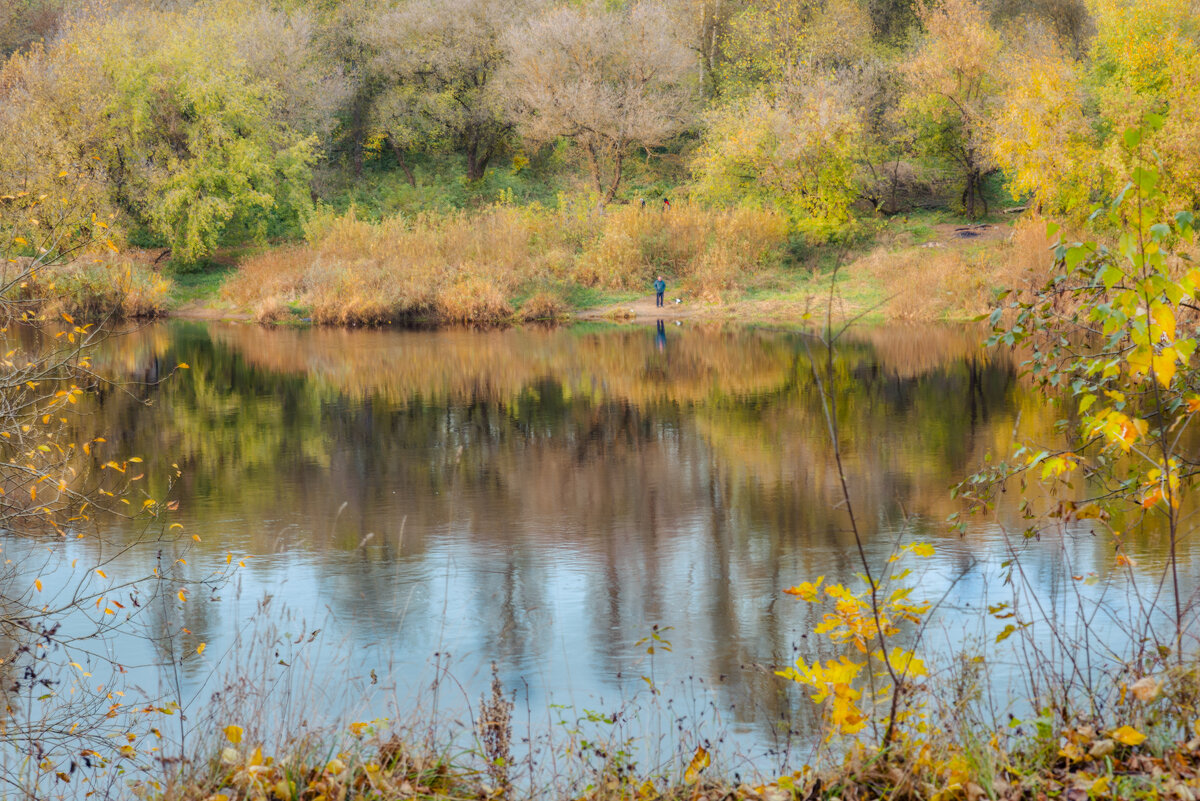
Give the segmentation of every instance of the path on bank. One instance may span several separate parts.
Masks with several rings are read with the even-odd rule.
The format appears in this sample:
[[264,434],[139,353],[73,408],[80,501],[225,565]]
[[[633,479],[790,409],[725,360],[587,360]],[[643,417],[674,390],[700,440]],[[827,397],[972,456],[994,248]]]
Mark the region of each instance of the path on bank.
[[589,309],[577,313],[577,320],[614,320],[641,322],[658,320],[680,320],[703,316],[704,310],[696,308],[696,304],[687,302],[677,303],[669,295],[663,307],[657,307],[654,294],[633,300]]

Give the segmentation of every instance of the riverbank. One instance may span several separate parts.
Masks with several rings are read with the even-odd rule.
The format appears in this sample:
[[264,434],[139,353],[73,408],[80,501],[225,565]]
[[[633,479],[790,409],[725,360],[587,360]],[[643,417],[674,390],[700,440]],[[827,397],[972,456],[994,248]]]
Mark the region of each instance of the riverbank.
[[[50,298],[50,310],[88,318],[157,316],[281,324],[363,325],[410,324],[508,324],[532,321],[590,321],[637,322],[697,320],[799,325],[827,316],[870,322],[966,321],[990,312],[998,289],[1031,287],[1046,278],[1048,242],[1043,220],[998,218],[972,225],[940,213],[888,219],[849,245],[804,246],[790,239],[782,219],[763,210],[714,211],[682,204],[668,214],[624,207],[601,215],[498,206],[486,212],[369,223],[344,214],[315,221],[307,243],[227,251],[191,272],[174,272],[165,267],[164,252],[137,250],[83,260],[49,270],[29,293]],[[663,274],[668,284],[665,307],[656,307],[646,278]]]
[[[764,211],[717,212],[681,205],[668,215],[625,207],[594,219],[587,216],[498,207],[485,214],[377,224],[346,217],[328,218],[307,244],[268,249],[198,275],[187,275],[165,312],[184,318],[343,325],[422,323],[497,324],[539,320],[644,321],[685,319],[800,324],[831,309],[836,318],[873,321],[962,321],[986,314],[993,306],[995,289],[1028,286],[1044,275],[1048,245],[1042,221],[998,219],[974,226],[939,215],[891,219],[854,245],[799,248],[788,240],[782,221]],[[657,308],[642,279],[661,273],[668,281],[667,306]]]

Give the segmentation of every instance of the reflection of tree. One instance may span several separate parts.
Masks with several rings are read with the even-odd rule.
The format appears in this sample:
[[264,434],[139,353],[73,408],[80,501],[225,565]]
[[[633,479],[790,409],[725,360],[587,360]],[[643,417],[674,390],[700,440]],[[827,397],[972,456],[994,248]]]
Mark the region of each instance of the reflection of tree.
[[[795,659],[803,610],[771,606],[786,587],[822,572],[850,577],[856,571],[836,510],[828,445],[803,340],[799,335],[717,327],[679,330],[665,360],[644,330],[518,330],[489,332],[307,331],[174,324],[133,335],[123,345],[165,365],[186,361],[191,371],[158,391],[148,409],[117,393],[103,399],[93,420],[147,458],[147,476],[163,473],[165,454],[185,468],[179,514],[208,543],[239,538],[252,553],[270,554],[296,547],[313,552],[311,591],[348,623],[353,640],[419,647],[436,641],[442,615],[441,586],[450,583],[460,614],[471,616],[472,639],[455,645],[516,670],[544,661],[555,646],[547,630],[587,629],[595,673],[614,677],[637,657],[630,645],[653,624],[675,625],[676,652],[697,655],[685,670],[722,685],[742,721],[791,719],[791,701],[766,667]],[[951,510],[945,491],[989,450],[1008,440],[1018,409],[1027,425],[1045,427],[1049,419],[1038,401],[1024,398],[1009,363],[980,351],[973,334],[901,332],[890,339],[871,333],[846,341],[836,353],[834,381],[855,503],[874,511],[863,531],[883,549],[905,512],[937,520]],[[263,566],[263,575],[286,581],[287,569]],[[578,566],[582,581],[565,581],[563,565]],[[218,624],[199,620],[186,623],[195,632]]]

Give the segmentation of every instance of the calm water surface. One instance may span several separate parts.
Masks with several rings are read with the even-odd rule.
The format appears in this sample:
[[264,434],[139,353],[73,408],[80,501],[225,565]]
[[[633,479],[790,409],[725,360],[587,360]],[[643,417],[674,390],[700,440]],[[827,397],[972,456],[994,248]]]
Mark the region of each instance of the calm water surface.
[[[812,611],[781,591],[803,580],[852,581],[860,568],[843,508],[808,350],[815,344],[799,334],[705,325],[486,331],[299,330],[176,321],[145,328],[113,341],[100,362],[133,380],[155,380],[180,361],[191,366],[155,390],[106,393],[94,418],[96,430],[146,460],[146,474],[159,492],[172,463],[182,470],[174,519],[202,540],[188,562],[197,577],[232,553],[247,566],[176,620],[163,610],[154,625],[190,630],[158,648],[185,653],[206,642],[205,659],[191,661],[183,680],[190,698],[205,699],[217,686],[212,667],[304,676],[292,681],[314,700],[314,715],[395,716],[431,703],[430,686],[441,668],[453,675],[453,690],[441,689],[440,709],[463,710],[487,684],[489,662],[542,718],[550,704],[606,711],[647,703],[651,677],[678,714],[718,725],[741,743],[771,749],[785,731],[812,732],[811,703],[771,670],[822,653],[807,637]],[[985,351],[974,329],[889,327],[850,332],[836,349],[834,388],[855,507],[871,559],[881,565],[896,544],[921,539],[937,545],[937,556],[914,566],[921,593],[940,604],[928,637],[933,656],[990,644],[998,624],[977,611],[1013,595],[1001,580],[1005,524],[1024,529],[1011,512],[971,526],[961,539],[943,521],[958,508],[948,489],[1012,442],[1013,433],[1050,440],[1055,411],[1020,379],[1010,357]],[[1110,592],[1111,544],[1082,525],[1046,531],[1026,547],[1029,578],[1048,612],[1067,620],[1079,597],[1068,576],[1095,574],[1086,592]],[[1149,581],[1163,562],[1150,537],[1130,545]],[[129,664],[154,662],[150,646],[131,638],[114,646]],[[650,657],[638,642],[658,625],[672,648]],[[1103,629],[1118,637],[1122,620],[1119,596]],[[147,564],[160,554],[150,547],[123,558]],[[992,670],[1004,672],[1005,656],[996,654]]]

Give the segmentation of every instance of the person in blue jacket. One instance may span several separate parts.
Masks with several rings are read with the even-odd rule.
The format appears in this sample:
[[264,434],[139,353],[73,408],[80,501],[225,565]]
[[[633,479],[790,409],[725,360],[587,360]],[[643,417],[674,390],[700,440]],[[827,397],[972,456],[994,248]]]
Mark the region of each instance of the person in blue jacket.
[[661,274],[653,284],[656,295],[656,307],[660,307],[664,306],[664,296],[666,285],[666,283]]

